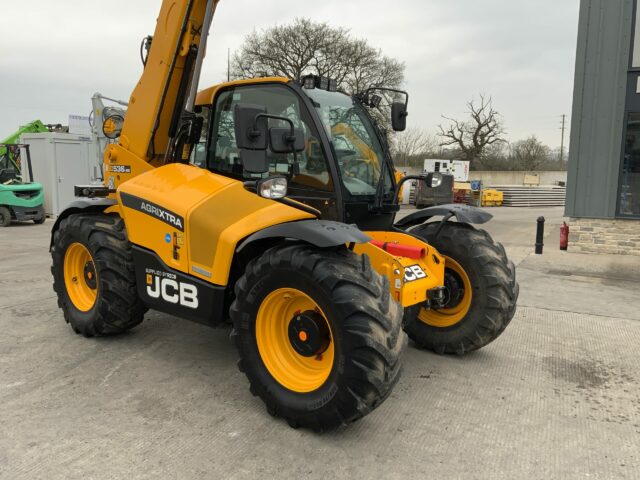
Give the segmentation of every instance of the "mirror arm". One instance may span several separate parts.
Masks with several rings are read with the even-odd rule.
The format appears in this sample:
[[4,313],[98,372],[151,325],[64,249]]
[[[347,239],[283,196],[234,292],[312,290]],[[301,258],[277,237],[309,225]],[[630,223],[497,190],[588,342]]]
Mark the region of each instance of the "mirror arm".
[[407,110],[408,106],[409,95],[407,91],[392,88],[384,87],[371,87],[366,90],[364,94],[364,98],[368,98],[370,90],[371,91],[385,91],[397,93],[401,94],[405,96],[405,111]]
[[407,181],[414,180],[422,181],[426,183],[427,179],[427,175],[410,175],[402,178],[396,185],[396,187],[394,193],[394,199],[397,199],[401,188],[402,188],[403,184],[407,182]]

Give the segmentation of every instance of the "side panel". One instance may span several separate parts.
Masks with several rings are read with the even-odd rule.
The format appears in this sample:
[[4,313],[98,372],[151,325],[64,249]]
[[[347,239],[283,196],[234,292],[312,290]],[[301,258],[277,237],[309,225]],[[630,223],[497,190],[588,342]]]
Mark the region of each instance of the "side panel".
[[311,214],[258,196],[246,190],[242,182],[209,172],[191,165],[171,164],[150,171],[136,177],[122,185],[118,191],[118,199],[131,243],[156,253],[169,268],[198,277],[205,281],[219,285],[227,285],[229,271],[238,242],[267,226],[292,221],[313,218]]
[[315,218],[313,215],[271,200],[267,200],[247,191],[241,182],[234,181],[232,185],[212,196],[194,208],[190,213],[188,221],[189,234],[188,239],[191,256],[191,273],[200,276],[220,285],[226,285],[231,264],[238,243],[248,236],[270,226],[293,221]]
[[167,267],[153,252],[134,246],[133,253],[138,294],[142,301],[150,308],[201,323],[208,325],[214,325],[220,323],[223,319],[224,307],[225,287],[215,286]]

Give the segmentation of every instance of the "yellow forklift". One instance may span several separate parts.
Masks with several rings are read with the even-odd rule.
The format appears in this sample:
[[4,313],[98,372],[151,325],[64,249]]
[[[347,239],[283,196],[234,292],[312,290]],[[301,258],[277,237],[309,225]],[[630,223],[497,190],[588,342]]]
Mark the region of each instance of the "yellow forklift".
[[[76,185],[77,200],[55,221],[51,241],[53,285],[65,318],[75,332],[88,337],[122,332],[139,325],[149,307],[211,326],[230,322],[240,357],[239,366],[272,415],[283,417],[292,426],[324,430],[357,420],[385,401],[399,377],[407,339],[402,327],[416,343],[442,353],[460,353],[482,347],[498,336],[512,319],[518,292],[514,269],[501,246],[467,223],[482,223],[491,217],[479,210],[456,206],[429,208],[394,223],[401,183],[396,183],[386,140],[367,112],[383,99],[373,89],[352,98],[336,92],[334,81],[310,76],[299,80],[269,78],[229,83],[196,94],[209,29],[218,0],[163,1],[154,37],[145,39],[149,48],[143,73],[131,96],[126,117],[105,118],[104,134],[118,141],[107,146],[104,159],[104,185]],[[394,130],[405,129],[407,101],[392,103],[391,113]],[[353,148],[355,138],[372,152],[364,159]],[[440,178],[431,174],[418,179],[436,187]],[[423,223],[439,215],[441,221]]]

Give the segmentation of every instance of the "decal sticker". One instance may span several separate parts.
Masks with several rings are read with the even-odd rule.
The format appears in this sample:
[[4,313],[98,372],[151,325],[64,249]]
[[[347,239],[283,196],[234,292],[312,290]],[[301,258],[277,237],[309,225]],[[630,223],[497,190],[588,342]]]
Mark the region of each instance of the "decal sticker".
[[176,236],[176,244],[179,246],[184,246],[184,234],[182,233],[177,233]]
[[414,265],[405,267],[405,273],[404,282],[407,283],[419,280],[427,277],[427,275],[422,268],[418,265]]
[[211,278],[212,274],[208,271],[204,269],[194,265],[192,265],[192,269],[194,272],[199,274],[208,278]]
[[172,304],[176,304],[193,309],[197,309],[199,305],[198,298],[198,290],[196,286],[192,284],[184,282],[180,282],[175,274],[148,268],[145,270],[147,286],[146,290],[149,297],[156,299],[160,299]]
[[110,171],[114,173],[131,173],[131,167],[127,165],[111,165],[109,168]]
[[170,233],[167,233],[165,236],[165,242],[167,243],[171,243],[171,240],[172,238]]
[[135,196],[122,192],[120,194],[122,202],[124,206],[142,212],[159,220],[177,229],[182,232],[184,231],[184,218],[156,204]]

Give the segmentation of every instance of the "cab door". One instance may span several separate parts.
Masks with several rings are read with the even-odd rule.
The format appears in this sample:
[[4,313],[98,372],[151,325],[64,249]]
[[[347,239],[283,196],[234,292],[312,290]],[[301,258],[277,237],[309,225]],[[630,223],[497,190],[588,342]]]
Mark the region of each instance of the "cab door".
[[[220,91],[215,98],[211,114],[206,166],[210,171],[239,179],[247,180],[269,175],[282,175],[287,177],[289,182],[288,197],[299,201],[319,210],[323,219],[338,220],[335,185],[337,184],[331,173],[319,134],[310,114],[296,92],[285,84],[265,84],[231,86]],[[239,160],[239,150],[235,139],[234,116],[235,106],[240,103],[264,106],[269,114],[286,117],[292,120],[296,127],[303,129],[305,136],[305,150],[297,155],[276,153],[268,149],[267,154],[270,164],[270,172],[264,175],[245,172]],[[286,123],[280,120],[269,119],[269,127],[288,127]]]

